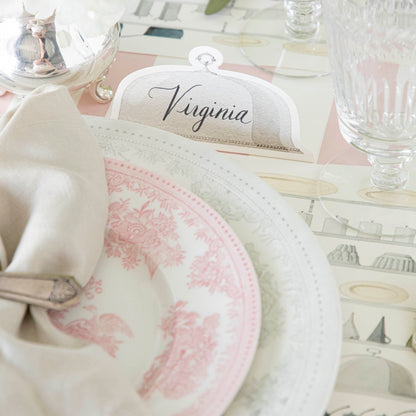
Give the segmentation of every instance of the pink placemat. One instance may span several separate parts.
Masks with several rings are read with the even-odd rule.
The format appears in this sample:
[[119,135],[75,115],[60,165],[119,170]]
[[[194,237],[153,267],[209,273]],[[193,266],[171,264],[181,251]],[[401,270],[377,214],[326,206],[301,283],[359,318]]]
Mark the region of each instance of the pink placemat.
[[[125,52],[117,52],[115,61],[110,68],[104,84],[109,85],[113,88],[113,91],[115,91],[122,79],[130,73],[139,69],[145,68],[153,65],[156,59],[156,55],[141,54]],[[81,113],[86,115],[105,116],[110,104],[98,104],[91,96],[87,89],[79,100],[78,107]]]
[[[325,164],[336,156],[338,164],[368,166],[369,164],[366,155],[358,151],[355,151],[345,140],[340,132],[335,105],[334,103],[331,109],[326,128],[317,163],[320,164]],[[348,158],[342,159],[342,152],[348,153]]]

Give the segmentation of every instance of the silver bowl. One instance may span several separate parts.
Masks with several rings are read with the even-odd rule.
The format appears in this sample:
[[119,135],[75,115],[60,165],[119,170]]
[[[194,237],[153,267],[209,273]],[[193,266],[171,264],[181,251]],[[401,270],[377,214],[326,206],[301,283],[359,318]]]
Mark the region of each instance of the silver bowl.
[[111,88],[102,84],[106,74],[114,58],[118,48],[120,35],[120,27],[118,23],[104,35],[88,38],[84,37],[75,25],[59,25],[55,23],[53,16],[44,20],[35,19],[31,14],[17,18],[8,18],[0,19],[0,86],[6,90],[21,95],[25,95],[42,84],[49,83],[64,85],[72,91],[85,87],[89,87],[93,97],[99,102],[109,102],[113,96]]

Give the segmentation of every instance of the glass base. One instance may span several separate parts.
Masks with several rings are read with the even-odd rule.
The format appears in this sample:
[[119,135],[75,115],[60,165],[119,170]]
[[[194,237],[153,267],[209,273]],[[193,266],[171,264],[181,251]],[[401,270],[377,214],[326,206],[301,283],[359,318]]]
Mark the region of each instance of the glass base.
[[[374,186],[371,180],[372,166],[352,166],[348,168],[347,161],[352,161],[361,155],[352,147],[331,157],[329,161],[320,170],[317,185],[317,195],[321,205],[333,222],[336,230],[342,234],[348,235],[352,238],[375,240],[387,240],[406,243],[411,240],[416,242],[416,164],[413,160],[409,165],[406,174],[406,184],[401,189],[381,189]],[[336,195],[328,195],[327,190],[328,182],[336,187],[337,191]]]
[[385,159],[372,156],[367,156],[373,167],[370,177],[371,184],[380,189],[387,190],[396,190],[404,188],[409,178],[409,173],[406,166],[407,159],[405,158]]
[[330,66],[328,56],[328,51],[325,32],[322,18],[320,18],[317,32],[312,37],[304,39],[298,39],[288,34],[286,27],[286,14],[282,4],[266,9],[254,14],[248,18],[240,34],[239,41],[241,51],[252,64],[265,71],[274,74],[287,77],[306,78],[325,76],[330,73]]

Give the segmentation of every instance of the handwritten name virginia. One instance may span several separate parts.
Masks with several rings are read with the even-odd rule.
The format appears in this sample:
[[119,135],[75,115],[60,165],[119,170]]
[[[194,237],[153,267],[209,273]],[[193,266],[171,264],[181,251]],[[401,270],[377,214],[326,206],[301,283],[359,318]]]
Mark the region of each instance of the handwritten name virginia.
[[154,87],[149,90],[148,96],[153,99],[152,92],[156,90],[166,91],[170,97],[170,101],[164,114],[163,121],[165,121],[173,110],[186,116],[197,118],[196,122],[192,126],[192,131],[197,132],[200,130],[207,118],[212,118],[239,122],[243,124],[248,124],[252,122],[252,120],[247,120],[248,116],[248,110],[237,110],[234,104],[231,108],[218,106],[215,101],[213,106],[206,105],[202,106],[193,104],[190,94],[192,90],[202,86],[201,84],[196,84],[182,92],[179,83],[177,86],[169,88],[163,87]]

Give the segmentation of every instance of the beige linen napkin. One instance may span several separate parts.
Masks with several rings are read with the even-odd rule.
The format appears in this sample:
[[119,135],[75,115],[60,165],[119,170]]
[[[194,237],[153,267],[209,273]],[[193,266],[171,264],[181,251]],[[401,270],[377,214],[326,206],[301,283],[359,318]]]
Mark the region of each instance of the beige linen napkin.
[[[46,86],[37,89],[4,115],[0,121],[0,233],[8,263],[7,272],[55,273],[74,276],[80,285],[85,285],[92,274],[101,252],[108,205],[103,158],[94,138],[79,113],[68,91],[64,87]],[[131,415],[138,416],[150,414],[133,387],[132,383],[112,359],[98,346],[84,344],[62,333],[52,325],[45,310],[5,300],[0,300],[0,415],[27,416],[58,416]]]

